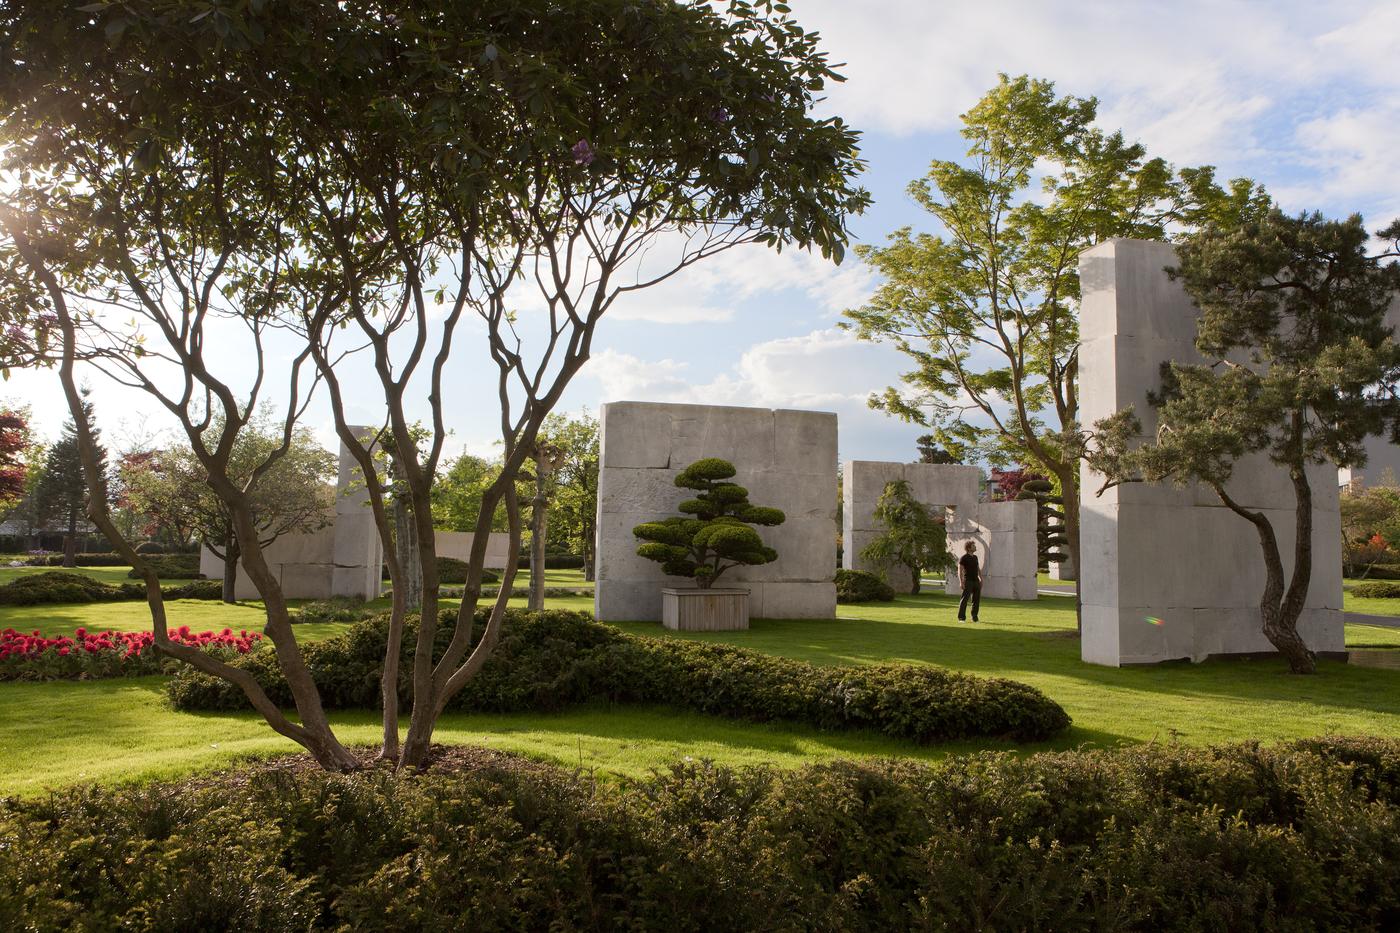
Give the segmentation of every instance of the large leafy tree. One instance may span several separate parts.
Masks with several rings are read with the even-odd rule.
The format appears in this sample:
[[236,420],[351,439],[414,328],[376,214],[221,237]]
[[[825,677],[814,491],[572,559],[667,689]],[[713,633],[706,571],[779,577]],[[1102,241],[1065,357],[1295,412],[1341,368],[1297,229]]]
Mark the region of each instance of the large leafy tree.
[[[47,450],[42,473],[35,489],[35,513],[42,525],[58,519],[64,531],[64,547],[62,565],[70,568],[75,566],[79,526],[91,494],[105,501],[107,494],[107,455],[95,428],[91,431],[94,465],[98,480],[95,491],[90,489],[85,479],[79,445],[77,418],[72,418],[64,424],[60,437]],[[79,417],[91,425],[93,408],[86,389],[79,394]]]
[[1097,100],[1056,96],[1051,82],[1006,76],[961,118],[968,152],[965,161],[934,160],[926,176],[911,183],[908,194],[936,221],[938,233],[896,229],[885,246],[859,246],[858,253],[883,279],[869,303],[847,312],[848,324],[863,339],[893,343],[914,365],[898,385],[871,399],[872,406],[933,429],[930,440],[960,458],[1025,463],[1052,473],[1064,494],[1068,548],[1077,565],[1079,544],[1078,475],[1084,440],[1079,424],[1078,351],[1079,253],[1109,237],[1163,238],[1173,220],[1193,223],[1210,216],[1243,215],[1259,210],[1264,195],[1244,180],[1221,189],[1209,168],[1185,170],[1177,177],[1163,160],[1148,158],[1142,146],[1096,128]]
[[[336,457],[318,444],[308,430],[298,428],[282,456],[267,471],[256,470],[282,442],[279,425],[263,414],[239,434],[229,460],[228,472],[244,491],[253,514],[259,548],[266,548],[286,534],[315,532],[333,521],[336,472]],[[224,562],[223,600],[233,603],[238,562],[242,551],[232,510],[210,485],[208,472],[189,444],[177,444],[149,456],[130,459],[122,465],[122,483],[133,507],[159,526],[175,530],[174,537],[193,536]]]
[[861,557],[880,570],[882,577],[887,576],[889,568],[897,566],[907,571],[911,579],[909,592],[915,594],[920,591],[921,575],[924,571],[939,572],[953,565],[953,558],[948,549],[945,520],[935,517],[925,505],[917,500],[906,481],[896,480],[887,484],[876,504],[873,514],[874,519],[883,530],[862,549]]
[[22,498],[25,493],[29,470],[27,457],[32,445],[29,424],[29,414],[27,409],[0,408],[0,506],[11,504]]
[[599,463],[599,421],[585,410],[577,416],[551,415],[542,426],[542,437],[560,453],[560,462],[554,471],[549,507],[550,515],[549,542],[584,558],[585,579],[593,580],[596,534],[597,500]]
[[[1142,426],[1130,408],[1100,422],[1101,446],[1095,464],[1113,483],[1128,480],[1205,484],[1224,506],[1255,527],[1266,572],[1260,607],[1262,630],[1296,673],[1313,673],[1315,659],[1296,629],[1312,578],[1313,492],[1307,469],[1315,465],[1362,465],[1367,437],[1385,433],[1400,441],[1400,346],[1385,318],[1400,287],[1400,244],[1378,254],[1368,254],[1368,236],[1358,215],[1338,223],[1310,213],[1292,217],[1276,212],[1236,227],[1209,226],[1179,246],[1179,267],[1171,271],[1200,308],[1195,345],[1206,362],[1165,364],[1161,392],[1151,397],[1157,426],[1150,441],[1139,446]],[[1229,489],[1237,462],[1260,453],[1287,473],[1292,491],[1294,520],[1291,574],[1285,575],[1278,531],[1264,513],[1239,502]],[[1400,223],[1381,234],[1400,241]]]
[[[810,247],[839,260],[847,237],[845,217],[869,201],[852,180],[862,166],[848,126],[810,114],[833,69],[782,4],[510,0],[496,3],[244,2],[214,6],[192,0],[145,0],[78,7],[20,0],[0,13],[0,145],[9,174],[0,206],[0,290],[34,322],[35,354],[56,327],[61,380],[76,411],[75,368],[87,364],[145,392],[180,424],[216,493],[230,505],[244,566],[265,602],[268,634],[296,705],[296,720],[282,713],[247,672],[169,642],[156,575],[131,551],[148,584],[157,648],[237,684],[275,729],[305,746],[324,768],[351,769],[359,763],[334,734],[258,539],[255,510],[230,471],[230,455],[257,405],[277,390],[282,442],[254,470],[266,473],[285,455],[312,392],[324,387],[341,440],[360,464],[395,593],[383,674],[383,756],[406,768],[424,765],[439,713],[486,662],[499,637],[515,566],[512,562],[485,625],[475,624],[488,529],[501,506],[516,554],[521,530],[516,483],[547,416],[591,353],[596,324],[618,298],[739,244]],[[447,433],[444,410],[479,413],[500,431],[502,470],[483,495],[463,601],[441,618],[431,494]],[[420,450],[396,451],[397,482],[416,526],[423,608],[407,680],[413,708],[401,742],[397,690],[405,614],[389,492],[374,460],[385,436],[404,437],[419,417],[427,429]],[[384,422],[366,435],[347,420],[346,386],[382,395]],[[495,399],[450,398],[451,372],[483,366],[498,388]],[[77,418],[89,484],[96,482],[83,418]],[[452,631],[443,651],[433,650],[440,624]],[[93,520],[111,535],[109,517],[99,509]]]

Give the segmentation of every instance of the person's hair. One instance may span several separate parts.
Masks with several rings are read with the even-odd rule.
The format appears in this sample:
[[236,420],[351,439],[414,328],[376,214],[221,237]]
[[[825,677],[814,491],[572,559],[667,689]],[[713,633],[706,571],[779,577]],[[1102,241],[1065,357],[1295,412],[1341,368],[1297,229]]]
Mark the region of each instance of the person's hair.
[[976,543],[973,541],[968,541],[965,545],[965,551],[970,552],[976,549]]

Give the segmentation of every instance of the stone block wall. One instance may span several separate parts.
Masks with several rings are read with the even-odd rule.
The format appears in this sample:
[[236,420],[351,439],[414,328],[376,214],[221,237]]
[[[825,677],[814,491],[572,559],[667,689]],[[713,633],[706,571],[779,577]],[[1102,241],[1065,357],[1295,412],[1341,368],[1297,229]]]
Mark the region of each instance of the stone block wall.
[[749,589],[750,615],[756,618],[834,618],[835,597],[837,478],[837,419],[834,413],[623,401],[602,405],[595,597],[595,615],[602,620],[660,621],[662,608],[661,587],[690,584],[662,573],[659,564],[636,556],[637,540],[631,532],[636,525],[674,515],[679,503],[694,493],[674,486],[674,477],[687,465],[706,456],[730,460],[738,471],[734,481],[748,489],[751,502],[784,510],[785,524],[757,531],[779,554],[778,560],[765,566],[732,568],[720,578],[719,586]]
[[[278,578],[287,599],[322,599],[338,596],[377,599],[382,589],[382,549],[358,465],[347,448],[341,445],[334,511],[326,527],[311,533],[282,535],[264,551],[267,563]],[[206,548],[201,553],[200,572],[211,579],[223,579],[224,561]],[[260,599],[256,588],[240,564],[235,581],[235,599]],[[357,426],[356,432],[367,434],[375,429]]]
[[[435,531],[435,545],[438,556],[464,561],[469,560],[475,534],[468,532],[442,531]],[[503,569],[506,565],[509,555],[509,534],[504,532],[493,532],[489,534],[483,566],[488,569]]]
[[[1096,495],[1104,481],[1085,465],[1082,472],[1081,538],[1082,658],[1113,666],[1219,655],[1273,652],[1261,631],[1258,603],[1264,582],[1263,560],[1254,526],[1223,506],[1209,488],[1125,484]],[[1162,361],[1199,361],[1194,345],[1196,310],[1180,285],[1171,281],[1163,269],[1176,263],[1170,244],[1113,239],[1081,255],[1081,420],[1087,425],[1131,404],[1143,423],[1144,441],[1155,431],[1155,418],[1146,394],[1159,386]],[[1339,500],[1335,467],[1319,466],[1309,471],[1313,489],[1313,578],[1299,632],[1315,651],[1343,651]],[[1275,527],[1287,574],[1291,572],[1294,529],[1293,490],[1285,472],[1260,455],[1239,462],[1228,490],[1243,506],[1265,512]]]
[[[874,509],[888,482],[906,480],[916,500],[933,509],[944,508],[950,551],[960,557],[967,540],[975,541],[985,573],[983,595],[991,598],[1036,599],[1036,514],[1034,502],[978,502],[982,473],[976,466],[856,460],[844,464],[843,493],[844,518],[842,560],[845,568],[875,571],[861,556],[861,551],[885,530],[874,518]],[[908,592],[910,581],[908,571],[901,567],[885,568],[886,579],[900,592]],[[945,592],[959,593],[956,568],[946,575]]]

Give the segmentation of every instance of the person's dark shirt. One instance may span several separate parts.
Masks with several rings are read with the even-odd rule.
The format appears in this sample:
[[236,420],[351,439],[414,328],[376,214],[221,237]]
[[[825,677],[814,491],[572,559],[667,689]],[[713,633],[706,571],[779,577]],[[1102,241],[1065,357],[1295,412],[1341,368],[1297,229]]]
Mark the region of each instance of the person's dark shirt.
[[980,586],[979,561],[976,555],[969,553],[962,555],[959,561],[964,573],[965,585],[974,586]]

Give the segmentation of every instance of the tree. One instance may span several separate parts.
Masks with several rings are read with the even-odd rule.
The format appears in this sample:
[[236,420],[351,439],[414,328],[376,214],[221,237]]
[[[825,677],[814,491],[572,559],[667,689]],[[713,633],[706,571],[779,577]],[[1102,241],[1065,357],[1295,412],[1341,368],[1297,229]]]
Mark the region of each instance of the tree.
[[[256,469],[266,473],[285,454],[311,396],[324,389],[341,442],[360,466],[394,590],[382,678],[383,756],[405,769],[425,766],[438,715],[490,657],[499,638],[516,565],[512,557],[486,621],[476,621],[487,536],[498,507],[504,507],[513,556],[521,539],[516,481],[548,415],[591,353],[596,324],[617,299],[739,244],[810,248],[839,261],[847,238],[845,218],[870,200],[852,181],[861,168],[856,135],[840,120],[810,114],[833,69],[782,4],[544,2],[454,3],[432,0],[388,13],[378,3],[302,0],[174,15],[165,1],[74,7],[19,0],[0,19],[0,152],[25,174],[0,203],[0,309],[23,309],[37,336],[55,330],[60,377],[73,410],[75,369],[80,363],[144,391],[176,420],[233,516],[244,568],[263,599],[271,641],[298,715],[287,717],[247,672],[170,642],[156,574],[123,542],[117,546],[146,577],[157,649],[237,684],[265,719],[330,770],[360,765],[332,730],[276,580],[258,543],[252,503],[231,476],[228,460],[250,412],[277,390],[283,441]],[[462,603],[442,615],[430,496],[447,435],[443,408],[481,412],[500,432],[502,470],[483,495]],[[401,742],[398,667],[406,613],[386,482],[373,465],[385,432],[406,437],[411,412],[422,412],[429,436],[399,463],[418,540],[423,600],[407,683],[412,706]],[[467,335],[476,338],[498,390],[495,401],[449,397]],[[348,422],[344,384],[381,394],[385,421],[367,437]],[[110,517],[99,508],[92,520],[113,535]],[[439,626],[451,628],[445,649],[435,651]],[[77,314],[91,303],[117,314]]]
[[[1170,271],[1200,308],[1195,344],[1204,364],[1164,364],[1162,391],[1150,397],[1158,421],[1154,439],[1140,448],[1133,445],[1142,428],[1131,408],[1100,422],[1101,446],[1095,467],[1113,482],[1129,480],[1205,484],[1222,504],[1255,527],[1267,575],[1259,606],[1263,632],[1296,673],[1314,673],[1315,659],[1296,629],[1312,577],[1313,491],[1306,471],[1312,465],[1362,465],[1366,438],[1386,432],[1400,440],[1400,402],[1394,393],[1400,378],[1400,350],[1385,316],[1400,285],[1400,265],[1386,261],[1400,254],[1396,247],[1372,257],[1366,253],[1368,237],[1359,215],[1337,223],[1313,213],[1290,217],[1276,211],[1236,228],[1210,226],[1180,245],[1178,267]],[[1287,472],[1293,493],[1294,541],[1292,574],[1286,579],[1276,530],[1266,515],[1238,503],[1228,489],[1237,462],[1258,453]],[[1382,235],[1400,240],[1400,223]]]
[[774,526],[784,523],[786,517],[781,510],[749,504],[747,489],[729,481],[737,472],[733,464],[718,458],[704,458],[691,464],[675,476],[674,483],[681,488],[695,490],[697,495],[680,503],[677,510],[692,517],[672,517],[635,526],[632,533],[643,541],[636,551],[639,556],[660,563],[665,574],[693,579],[701,590],[710,588],[724,572],[737,566],[757,566],[777,560],[777,551],[765,545],[751,525]]
[[[245,494],[260,548],[265,549],[286,534],[316,532],[334,520],[336,457],[318,444],[308,430],[297,429],[285,451],[267,471],[256,469],[283,441],[275,420],[263,413],[239,434],[229,458],[228,474]],[[232,509],[211,487],[208,472],[190,445],[178,445],[124,465],[123,484],[135,508],[151,517],[156,524],[173,530],[175,539],[184,541],[193,536],[224,562],[223,601],[234,603],[238,564],[243,550]]]
[[907,569],[911,577],[910,594],[919,594],[922,572],[927,571],[940,572],[954,564],[948,548],[945,522],[932,516],[928,509],[915,498],[906,481],[896,480],[887,484],[874,509],[873,518],[886,529],[862,549],[861,557],[880,570],[882,578],[886,577],[889,568],[896,565]]
[[0,410],[0,505],[12,503],[21,498],[25,492],[28,469],[26,456],[31,446],[31,440],[27,412],[4,408]]
[[552,543],[556,540],[564,549],[583,557],[585,580],[593,581],[594,577],[599,459],[599,421],[586,411],[576,417],[553,415],[546,419],[541,430],[542,438],[560,452],[561,460],[553,475],[553,484],[549,507],[550,511],[549,535]]
[[951,451],[967,451],[994,462],[1018,461],[1049,472],[1063,491],[1069,554],[1079,563],[1079,466],[1085,443],[1078,420],[1078,255],[1085,249],[1109,237],[1164,238],[1169,220],[1196,222],[1209,216],[1247,216],[1265,201],[1261,191],[1242,179],[1221,190],[1210,167],[1183,170],[1177,180],[1162,159],[1148,159],[1142,146],[1094,128],[1097,100],[1055,96],[1051,82],[1006,76],[963,117],[963,135],[970,145],[965,163],[935,159],[927,175],[909,185],[910,196],[939,222],[943,235],[896,230],[885,247],[861,246],[856,251],[884,279],[871,301],[845,314],[860,338],[892,343],[915,364],[900,384],[871,399],[872,406],[934,430],[930,436]]
[[939,445],[938,439],[932,434],[924,434],[919,437],[916,442],[919,454],[919,462],[930,464],[962,464],[961,453],[956,453]]
[[[453,531],[472,531],[477,527],[483,498],[500,473],[500,464],[465,452],[454,460],[433,486],[432,507],[435,523],[440,528]],[[507,530],[504,508],[498,508],[489,523],[489,530],[498,532]]]
[[1356,492],[1343,492],[1340,498],[1340,513],[1344,564],[1351,568],[1351,572],[1363,577],[1369,573],[1371,564],[1385,561],[1394,544],[1400,544],[1400,488],[1396,485],[1393,475],[1379,483]]
[[1020,488],[1014,498],[1018,500],[1028,500],[1036,503],[1037,515],[1038,568],[1046,571],[1051,563],[1063,563],[1068,555],[1063,551],[1068,539],[1064,533],[1065,515],[1063,508],[1063,497],[1057,494],[1053,482],[1041,477],[1031,476],[1021,483]]
[[[79,518],[83,514],[89,494],[95,494],[106,500],[106,450],[101,446],[96,429],[93,430],[94,464],[100,480],[98,489],[91,493],[84,477],[82,461],[79,452],[77,430],[74,418],[65,423],[59,439],[48,450],[41,479],[35,491],[35,511],[41,523],[46,524],[56,518],[62,521],[64,528],[64,550],[62,566],[69,568],[76,566],[76,557]],[[91,424],[93,407],[88,398],[88,392],[85,388],[80,395],[81,416]]]

